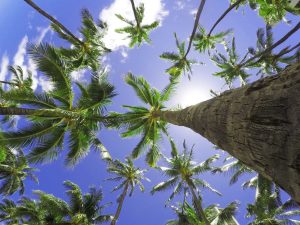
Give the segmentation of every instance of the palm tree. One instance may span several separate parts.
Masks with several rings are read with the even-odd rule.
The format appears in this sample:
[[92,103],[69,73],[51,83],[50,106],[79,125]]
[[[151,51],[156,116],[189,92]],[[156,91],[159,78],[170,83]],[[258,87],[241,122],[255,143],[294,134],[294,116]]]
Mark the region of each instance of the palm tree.
[[18,225],[20,224],[16,214],[17,210],[17,207],[14,201],[7,199],[3,199],[2,203],[1,201],[0,204],[0,222],[6,221],[7,223],[5,224],[10,225]]
[[160,154],[158,143],[161,138],[161,133],[168,135],[166,126],[166,122],[160,120],[159,116],[157,114],[159,111],[165,108],[164,103],[168,101],[172,94],[177,83],[174,81],[168,84],[163,91],[159,92],[156,88],[151,88],[148,82],[144,78],[140,77],[136,77],[130,73],[125,78],[126,83],[130,85],[134,90],[140,100],[145,104],[149,105],[149,109],[143,106],[132,106],[124,105],[123,107],[127,108],[129,111],[123,114],[113,113],[111,117],[115,117],[118,122],[118,125],[126,128],[126,131],[121,134],[122,137],[128,137],[138,135],[142,135],[141,139],[137,145],[134,149],[132,153],[132,157],[135,158],[139,157],[146,147],[150,145],[150,149],[147,154],[146,160],[150,166],[154,166],[159,158]]
[[162,182],[153,187],[151,193],[153,194],[158,191],[162,191],[174,187],[173,191],[168,200],[168,201],[172,200],[175,195],[180,193],[186,186],[192,195],[192,197],[198,217],[205,222],[206,225],[210,224],[204,212],[202,205],[202,199],[197,193],[199,188],[203,189],[204,188],[208,189],[216,193],[222,195],[214,189],[205,181],[195,177],[195,176],[203,173],[212,170],[211,163],[218,159],[220,155],[215,155],[209,158],[201,163],[197,163],[192,161],[193,155],[193,147],[189,152],[185,143],[185,141],[183,145],[184,150],[182,154],[179,154],[177,149],[173,141],[171,139],[172,147],[171,158],[166,158],[167,166],[166,168],[165,166],[157,167],[167,176],[171,178],[166,181]]
[[92,186],[87,194],[83,194],[77,185],[69,181],[65,181],[64,183],[67,189],[67,194],[70,199],[69,203],[50,194],[48,194],[38,190],[33,192],[39,197],[38,200],[34,200],[24,197],[16,204],[12,201],[8,200],[4,200],[4,203],[0,204],[0,221],[6,221],[10,224],[20,224],[43,225],[93,225],[105,223],[111,220],[111,215],[102,215],[102,211],[105,206],[100,204],[103,198],[103,195],[101,189],[97,189]]
[[6,153],[6,157],[4,161],[0,162],[0,180],[2,181],[0,185],[0,194],[7,195],[11,195],[17,191],[21,194],[23,194],[25,189],[23,181],[28,177],[35,181],[35,182],[39,182],[37,178],[32,172],[36,170],[37,169],[32,168],[29,166],[26,158],[21,151],[15,151],[11,149],[4,148]]
[[[7,85],[9,87],[5,88],[6,87],[0,88],[0,93],[7,92],[14,92],[19,90],[19,91],[27,93],[31,93],[33,92],[32,87],[32,75],[30,71],[27,71],[27,76],[25,79],[25,74],[21,66],[9,66],[8,69],[11,73],[12,76],[11,81],[0,81],[3,85]],[[8,127],[9,128],[14,127],[16,123],[14,116],[6,115],[1,119],[1,121],[4,125],[4,122]],[[0,103],[2,107],[16,107],[19,105],[3,99],[1,99],[1,103]]]
[[151,30],[155,29],[159,24],[158,20],[148,25],[142,25],[142,24],[144,17],[144,4],[141,3],[138,7],[135,7],[134,2],[134,0],[130,0],[135,19],[135,22],[127,19],[122,16],[123,15],[117,14],[116,15],[117,17],[124,22],[129,26],[124,27],[116,30],[116,32],[121,33],[125,33],[130,40],[129,46],[132,48],[136,43],[139,47],[144,41],[150,44],[151,40],[149,38],[149,34]]
[[12,78],[13,77],[11,81],[0,81],[0,83],[9,85],[11,89],[18,89],[32,91],[31,87],[32,83],[32,75],[30,71],[27,71],[28,75],[27,74],[27,78],[25,78],[25,75],[23,70],[21,66],[9,66],[8,69],[12,74]]
[[72,48],[59,48],[58,50],[65,59],[72,64],[73,68],[80,69],[87,67],[91,68],[94,72],[98,71],[101,67],[101,58],[105,53],[110,52],[110,49],[106,48],[102,40],[105,34],[106,30],[106,26],[103,22],[99,21],[95,22],[91,14],[87,9],[83,9],[81,13],[82,21],[81,27],[79,31],[82,37],[82,43],[79,43],[71,36],[54,23],[52,25],[52,29],[63,39],[69,42],[72,46]]
[[191,66],[196,63],[196,61],[187,59],[186,51],[185,46],[185,42],[180,43],[180,42],[177,37],[176,33],[174,33],[175,38],[176,42],[176,46],[178,51],[178,53],[170,52],[166,52],[161,55],[160,54],[160,58],[170,61],[174,64],[165,71],[171,76],[171,80],[175,80],[176,79],[182,74],[187,74],[190,79],[190,75],[192,72]]
[[247,185],[249,187],[255,188],[256,190],[255,202],[252,204],[248,204],[247,209],[248,213],[247,214],[248,219],[251,217],[255,219],[248,225],[271,225],[291,224],[295,225],[300,224],[299,220],[293,218],[300,215],[300,209],[298,204],[294,200],[290,199],[283,204],[280,195],[280,189],[274,185],[274,183],[260,175],[251,180]]
[[[288,12],[299,15],[300,11],[299,10],[299,6],[298,8],[294,5],[289,4],[292,1],[280,1],[260,0],[261,1],[253,0],[246,0],[248,1],[244,1],[244,3],[248,2],[251,8],[255,10],[257,9],[259,16],[263,17],[266,23],[271,24],[275,24],[283,20],[287,12]],[[236,0],[231,0],[231,2],[236,2]]]
[[225,43],[224,38],[232,32],[231,30],[223,31],[225,32],[220,32],[214,35],[206,34],[206,32],[204,28],[203,27],[199,27],[199,33],[196,33],[193,42],[195,49],[199,51],[201,53],[205,52],[207,50],[209,55],[210,55],[210,51],[211,49],[215,49],[216,44],[220,44]]
[[[290,50],[289,48],[285,48],[280,51],[280,52],[276,54],[271,51],[266,52],[260,59],[261,60],[256,61],[251,67],[259,68],[259,70],[257,74],[268,75],[273,75],[281,71],[282,69],[281,65],[284,64],[291,64],[295,58],[295,56],[283,56],[288,53]],[[257,32],[257,40],[256,49],[252,48],[249,48],[249,53],[254,56],[263,52],[268,48],[270,48],[273,44],[273,37],[272,28],[270,25],[266,25],[266,33],[261,27]]]
[[133,192],[137,185],[142,192],[144,191],[144,187],[141,181],[144,180],[150,181],[144,175],[144,174],[146,170],[142,170],[138,168],[134,167],[133,161],[129,158],[126,158],[125,163],[122,162],[118,160],[111,161],[108,166],[107,172],[117,175],[114,177],[106,179],[108,180],[117,181],[121,181],[121,183],[112,190],[115,191],[119,190],[123,187],[123,190],[121,194],[118,198],[118,205],[117,210],[115,214],[111,223],[111,225],[115,225],[117,222],[119,218],[125,198],[129,191],[129,197],[132,196]]
[[[236,202],[230,202],[225,208],[221,208],[217,205],[211,205],[207,207],[204,211],[210,223],[216,225],[239,225],[239,224],[235,218],[235,213],[236,215],[238,203]],[[166,225],[202,225],[203,223],[198,217],[196,212],[195,209],[186,202],[183,202],[185,203],[178,206],[180,207],[172,206],[172,208],[175,212],[177,215],[178,219],[169,220]]]
[[246,80],[249,76],[249,74],[244,70],[246,69],[239,64],[243,63],[246,58],[248,54],[246,54],[244,58],[239,63],[239,57],[236,52],[235,38],[233,38],[230,46],[228,46],[227,42],[224,46],[226,51],[228,55],[228,57],[227,57],[221,53],[215,54],[211,59],[218,67],[222,69],[222,71],[214,73],[213,75],[218,76],[225,79],[226,84],[230,87],[232,86],[232,82],[237,78],[240,78],[240,81],[242,85],[246,85]]
[[96,133],[99,129],[98,122],[102,122],[106,119],[103,115],[105,111],[105,106],[109,103],[111,98],[115,95],[113,86],[108,83],[106,76],[104,72],[93,73],[90,84],[86,85],[76,82],[75,83],[79,90],[79,97],[74,98],[73,85],[70,74],[74,68],[68,66],[56,49],[47,44],[40,44],[39,46],[30,46],[30,53],[38,68],[52,83],[53,87],[50,92],[33,93],[17,90],[1,93],[1,97],[6,101],[22,105],[26,105],[26,108],[18,107],[0,107],[0,115],[19,115],[29,120],[26,126],[16,131],[5,131],[1,133],[2,137],[0,142],[6,144],[11,147],[22,147],[30,146],[31,150],[28,157],[30,162],[36,163],[54,159],[62,149],[65,137],[69,132],[67,146],[69,152],[66,158],[67,165],[74,165],[81,158],[87,154],[96,138]]

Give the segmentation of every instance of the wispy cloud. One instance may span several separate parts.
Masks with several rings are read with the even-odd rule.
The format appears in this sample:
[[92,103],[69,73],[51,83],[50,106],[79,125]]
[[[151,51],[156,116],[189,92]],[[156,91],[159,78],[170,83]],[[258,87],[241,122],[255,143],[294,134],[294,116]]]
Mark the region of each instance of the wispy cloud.
[[19,45],[18,44],[18,49],[15,55],[14,54],[13,63],[14,65],[18,65],[20,66],[24,65],[26,51],[26,47],[28,42],[28,38],[26,34],[22,39]]
[[[119,49],[125,46],[126,48],[129,44],[129,40],[126,37],[126,35],[115,32],[116,29],[126,26],[126,24],[115,16],[115,14],[120,14],[125,17],[134,21],[134,17],[131,6],[129,1],[119,0],[115,0],[112,4],[101,11],[99,17],[101,20],[107,23],[108,27],[107,35],[104,38],[104,42],[109,49],[115,50]],[[145,7],[145,14],[143,24],[149,24],[157,20],[161,22],[164,17],[168,15],[168,11],[166,11],[165,6],[161,0],[137,0],[136,3],[137,7],[140,3],[144,3]]]
[[[43,90],[50,90],[52,87],[51,82],[38,75],[37,69],[35,64],[33,60],[26,55],[26,48],[29,41],[28,37],[26,34],[22,39],[18,47],[18,49],[16,53],[13,58],[13,64],[16,65],[20,66],[23,70],[24,74],[24,78],[28,78],[28,71],[30,71],[32,75],[33,82],[32,86],[33,90],[36,90],[39,85]],[[50,30],[50,26],[44,28],[40,27],[37,28],[38,34],[35,38],[33,38],[35,44],[37,44],[41,43],[47,34]]]
[[6,53],[2,56],[0,70],[0,80],[5,81],[3,80],[7,80],[6,79],[8,72],[9,59]]

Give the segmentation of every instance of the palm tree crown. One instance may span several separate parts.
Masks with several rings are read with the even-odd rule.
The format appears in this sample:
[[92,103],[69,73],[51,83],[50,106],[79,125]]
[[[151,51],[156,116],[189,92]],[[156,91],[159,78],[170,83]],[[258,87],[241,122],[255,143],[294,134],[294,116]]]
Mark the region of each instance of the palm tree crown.
[[71,49],[63,48],[58,49],[63,57],[75,68],[79,69],[87,67],[91,68],[94,71],[98,71],[101,67],[101,57],[106,53],[110,51],[108,48],[106,48],[102,40],[106,30],[106,26],[102,21],[95,22],[91,14],[87,9],[83,9],[81,14],[82,20],[82,25],[79,31],[82,37],[82,41],[80,43],[71,36],[63,31],[60,27],[53,23],[52,28],[61,38],[69,42],[73,46]]
[[160,58],[170,61],[174,64],[165,71],[171,76],[170,80],[175,80],[183,74],[187,74],[189,78],[192,72],[191,66],[196,63],[196,61],[187,59],[186,56],[185,42],[180,43],[176,34],[175,32],[174,34],[176,42],[176,46],[178,51],[178,53],[170,52],[164,52],[161,56],[160,54]]
[[4,161],[0,162],[0,178],[1,182],[0,187],[0,194],[7,195],[11,195],[17,191],[19,190],[19,194],[23,194],[25,190],[24,184],[24,180],[28,177],[32,179],[36,182],[38,182],[37,178],[32,172],[36,170],[37,169],[32,168],[29,166],[26,158],[21,151],[17,151],[10,149],[5,148],[6,156]]
[[[116,14],[117,17],[124,22],[129,25],[123,28],[117,29],[116,32],[121,33],[125,33],[129,36],[127,36],[130,40],[129,46],[132,48],[136,43],[139,47],[145,40],[145,42],[150,43],[151,41],[149,37],[149,32],[154,29],[159,25],[159,24],[158,20],[148,25],[142,25],[142,24],[144,17],[144,4],[141,3],[138,7],[133,6],[134,16],[135,14],[135,22],[132,21],[125,18],[121,15],[120,14]],[[131,2],[132,5],[133,3],[133,0]]]
[[149,109],[143,106],[132,106],[124,105],[123,107],[127,108],[129,111],[123,114],[113,113],[112,115],[117,119],[119,126],[122,126],[126,128],[126,131],[122,133],[122,137],[128,137],[138,135],[142,136],[140,141],[134,149],[132,153],[132,157],[135,158],[139,157],[146,147],[149,146],[150,148],[146,156],[146,160],[150,166],[154,166],[160,157],[160,153],[158,143],[161,138],[162,134],[161,133],[168,135],[166,125],[167,123],[159,119],[159,112],[165,108],[164,103],[170,99],[171,95],[174,91],[175,86],[177,82],[172,82],[167,85],[164,90],[160,92],[156,88],[151,88],[149,84],[145,79],[141,77],[137,77],[130,73],[126,76],[125,80],[134,90],[138,97],[143,103],[148,105]]
[[0,206],[0,221],[4,221],[9,222],[6,224],[20,224],[43,225],[92,225],[101,224],[110,220],[111,216],[102,214],[102,211],[105,206],[100,204],[103,198],[103,195],[101,189],[97,189],[92,186],[87,194],[83,194],[77,185],[69,181],[65,181],[64,183],[67,189],[66,192],[70,199],[69,203],[50,194],[48,194],[38,190],[33,192],[39,197],[38,200],[33,200],[23,197],[17,205],[13,201],[5,200]]
[[122,194],[118,197],[118,207],[115,215],[112,221],[111,225],[115,225],[120,215],[123,203],[126,196],[129,190],[129,196],[132,196],[134,190],[137,185],[142,192],[144,191],[144,187],[141,181],[145,180],[149,181],[149,179],[144,176],[144,174],[146,170],[142,170],[138,168],[134,167],[133,161],[129,158],[126,158],[125,163],[122,162],[118,160],[110,161],[108,167],[108,172],[116,175],[115,177],[109,178],[106,180],[117,181],[121,181],[121,183],[112,190],[115,191],[119,190],[123,188]]
[[[28,124],[24,127],[15,131],[8,131],[2,132],[1,142],[7,144],[11,147],[30,147],[29,161],[35,163],[42,162],[56,158],[63,146],[65,136],[67,135],[69,141],[66,142],[69,150],[66,160],[67,165],[74,165],[81,158],[86,155],[96,138],[96,133],[99,129],[98,122],[103,122],[105,119],[103,115],[105,111],[105,106],[109,103],[111,98],[115,95],[113,86],[108,83],[105,72],[93,72],[90,83],[86,85],[72,81],[70,74],[73,70],[61,56],[58,50],[47,44],[41,44],[39,45],[30,47],[29,52],[36,64],[38,68],[52,83],[53,89],[48,92],[33,93],[17,89],[1,93],[3,100],[27,107],[23,108],[2,107],[0,110],[2,115],[19,115],[26,116]],[[76,86],[79,90],[79,96],[75,96],[73,90]]]

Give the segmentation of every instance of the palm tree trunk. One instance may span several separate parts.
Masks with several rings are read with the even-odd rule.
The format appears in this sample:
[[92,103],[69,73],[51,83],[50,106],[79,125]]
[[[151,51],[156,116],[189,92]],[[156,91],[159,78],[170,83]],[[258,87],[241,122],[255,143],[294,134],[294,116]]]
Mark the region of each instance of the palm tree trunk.
[[130,0],[131,5],[134,15],[137,25],[137,27],[140,27],[140,21],[139,21],[136,9],[135,5],[134,0]]
[[31,0],[24,0],[25,2],[33,8],[39,13],[48,19],[53,23],[59,27],[66,33],[72,37],[76,42],[83,46],[85,44],[81,41],[70,31],[62,24],[53,17],[46,12],[37,5]]
[[0,107],[0,115],[31,115],[35,114],[38,110],[32,109],[23,108],[11,107]]
[[198,215],[203,221],[206,225],[211,225],[207,218],[206,217],[205,213],[203,209],[202,205],[201,201],[202,202],[198,197],[196,193],[195,194],[194,186],[191,182],[191,181],[187,183],[190,190],[192,194],[193,200],[194,203],[196,207],[196,211]]
[[216,27],[225,17],[230,11],[240,4],[243,0],[237,0],[234,4],[230,5],[227,9],[219,18],[214,24],[210,30],[207,36],[210,37],[213,31]]
[[115,225],[120,215],[123,203],[128,191],[129,185],[129,183],[127,182],[123,190],[123,192],[120,197],[118,203],[119,203],[118,206],[117,210],[113,219],[111,223],[111,225]]
[[160,118],[168,122],[176,125],[188,127],[205,137],[211,142],[241,161],[250,168],[256,171],[274,182],[291,195],[293,199],[300,203],[300,96],[300,62],[290,66],[277,75],[261,79],[251,84],[232,90],[226,91],[221,95],[209,100],[187,108],[177,111],[169,111],[161,112]]

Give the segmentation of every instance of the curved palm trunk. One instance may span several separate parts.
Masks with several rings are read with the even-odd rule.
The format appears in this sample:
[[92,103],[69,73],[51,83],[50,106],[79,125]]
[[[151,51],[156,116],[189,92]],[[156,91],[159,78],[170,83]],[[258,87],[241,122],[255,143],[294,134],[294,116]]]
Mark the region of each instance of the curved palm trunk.
[[111,225],[115,225],[120,215],[123,203],[128,191],[129,185],[129,183],[127,182],[123,190],[123,192],[120,197],[118,202],[119,202],[117,210],[113,219],[111,223]]
[[81,45],[83,45],[85,44],[81,41],[70,31],[62,24],[53,17],[46,12],[37,5],[31,0],[24,0],[25,2],[33,8],[39,13],[48,19],[53,23],[57,25],[59,27],[66,33],[69,35],[77,42]]
[[207,36],[210,37],[211,34],[216,27],[224,18],[230,11],[240,4],[243,0],[239,0],[237,1],[233,4],[228,7],[227,9],[219,18],[214,24],[209,32]]
[[193,200],[194,204],[195,202],[196,210],[197,214],[201,216],[200,217],[206,225],[211,225],[207,218],[206,217],[205,213],[202,206],[201,200],[200,200],[195,192],[194,188],[192,187],[194,186],[191,182],[191,181],[187,183],[190,190],[192,194]]
[[282,72],[277,75],[261,79],[251,84],[232,90],[226,91],[221,95],[209,100],[187,108],[177,111],[169,111],[161,112],[160,118],[175,125],[188,127],[205,137],[211,142],[241,161],[249,167],[269,179],[273,181],[291,195],[293,199],[300,203],[300,90],[300,62],[288,67]]

